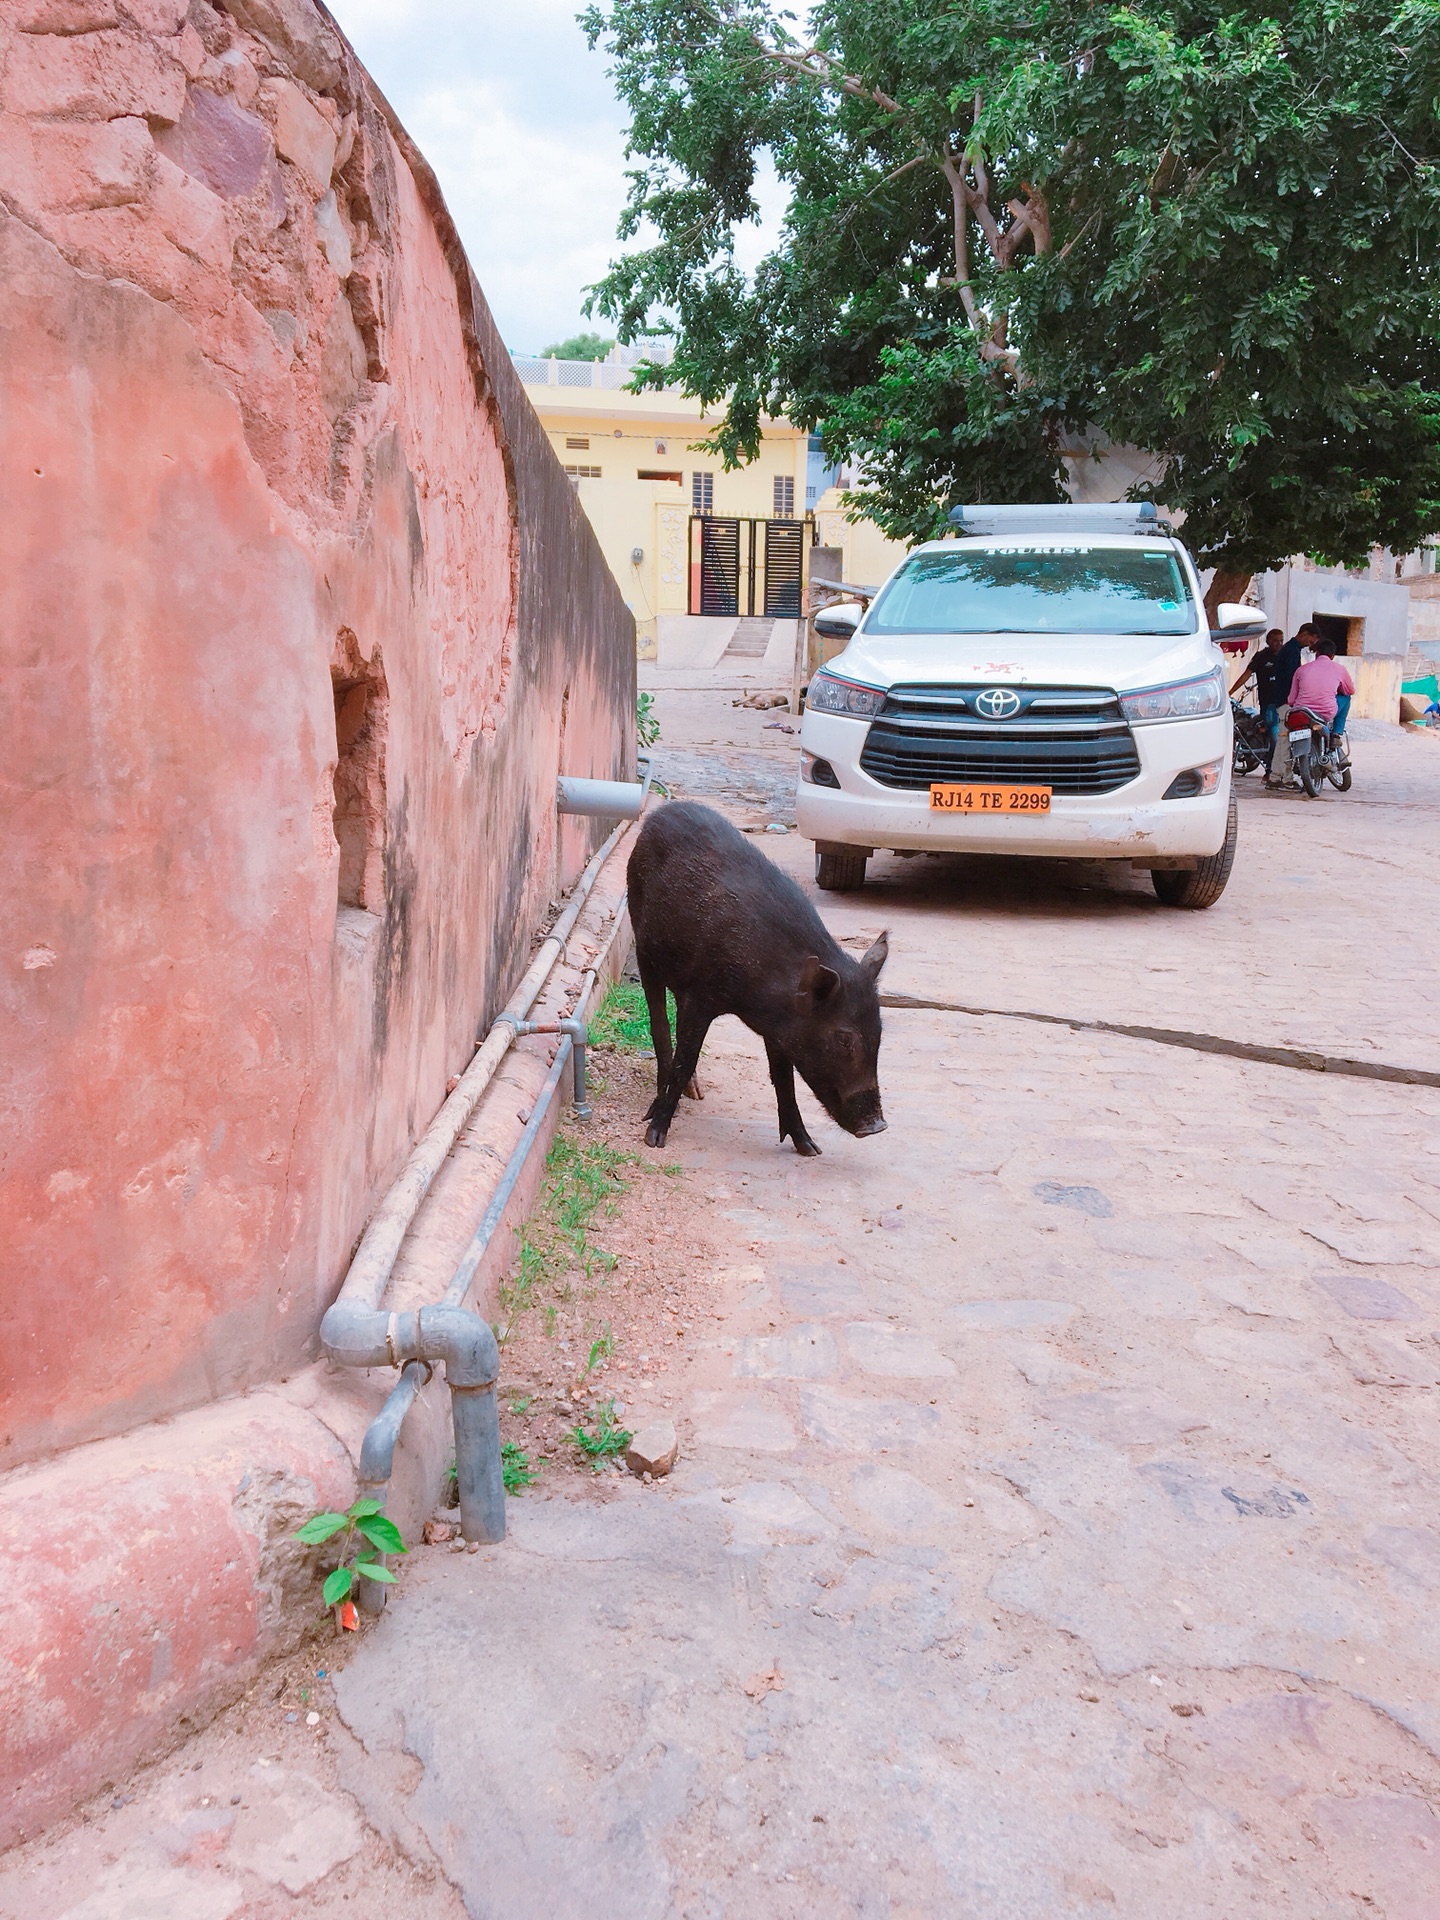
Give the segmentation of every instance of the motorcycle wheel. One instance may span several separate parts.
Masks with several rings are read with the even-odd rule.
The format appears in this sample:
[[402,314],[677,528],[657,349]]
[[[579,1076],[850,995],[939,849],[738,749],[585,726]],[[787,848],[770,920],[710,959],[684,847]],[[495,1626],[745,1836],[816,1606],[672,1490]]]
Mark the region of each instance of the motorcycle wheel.
[[1341,792],[1348,792],[1352,785],[1352,774],[1350,765],[1347,763],[1341,766],[1331,765],[1327,771],[1332,784]]
[[1237,739],[1234,750],[1233,771],[1238,776],[1243,777],[1261,765],[1261,760],[1255,752]]
[[1318,797],[1320,785],[1320,779],[1313,764],[1313,754],[1307,753],[1296,758],[1295,767],[1306,795],[1312,799]]

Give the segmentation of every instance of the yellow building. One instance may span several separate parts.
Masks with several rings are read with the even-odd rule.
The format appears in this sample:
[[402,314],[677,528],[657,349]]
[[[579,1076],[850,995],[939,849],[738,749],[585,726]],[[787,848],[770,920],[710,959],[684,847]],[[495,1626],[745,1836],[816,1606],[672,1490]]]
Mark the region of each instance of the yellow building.
[[866,583],[884,576],[903,552],[867,525],[851,526],[839,504],[834,475],[811,445],[811,436],[784,420],[766,420],[759,454],[752,464],[727,472],[719,457],[695,446],[719,421],[678,390],[625,391],[639,351],[615,349],[605,362],[515,356],[516,368],[600,541],[603,552],[634,613],[642,656],[653,654],[661,624],[679,618],[796,618],[812,545],[818,539],[845,549],[844,578]]

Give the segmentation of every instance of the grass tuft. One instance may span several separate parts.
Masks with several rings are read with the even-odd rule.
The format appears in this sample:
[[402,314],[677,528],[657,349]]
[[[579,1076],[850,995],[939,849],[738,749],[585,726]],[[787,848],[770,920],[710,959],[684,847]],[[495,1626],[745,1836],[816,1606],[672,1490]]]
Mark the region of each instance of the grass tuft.
[[518,1494],[526,1487],[537,1483],[538,1475],[532,1471],[528,1452],[515,1441],[506,1441],[502,1447],[502,1477],[505,1490],[511,1494]]
[[610,1398],[600,1403],[593,1412],[591,1427],[588,1431],[583,1423],[577,1424],[568,1437],[590,1459],[595,1471],[601,1471],[610,1459],[623,1453],[632,1438],[631,1432],[617,1426],[614,1399]]
[[[638,1158],[599,1141],[579,1141],[558,1133],[548,1155],[540,1195],[532,1215],[517,1232],[517,1269],[500,1288],[505,1340],[509,1338],[520,1316],[538,1304],[541,1293],[551,1291],[563,1302],[571,1297],[565,1276],[577,1267],[588,1281],[614,1268],[616,1258],[593,1240],[592,1229],[597,1219],[614,1217],[619,1197],[630,1187],[621,1170]],[[554,1331],[554,1305],[547,1303],[547,1330]]]
[[[622,1052],[639,1053],[653,1050],[653,1041],[644,992],[638,983],[621,981],[613,984],[589,1025],[590,1045]],[[673,1035],[675,1025],[675,1004],[673,995],[667,993],[667,1009]]]

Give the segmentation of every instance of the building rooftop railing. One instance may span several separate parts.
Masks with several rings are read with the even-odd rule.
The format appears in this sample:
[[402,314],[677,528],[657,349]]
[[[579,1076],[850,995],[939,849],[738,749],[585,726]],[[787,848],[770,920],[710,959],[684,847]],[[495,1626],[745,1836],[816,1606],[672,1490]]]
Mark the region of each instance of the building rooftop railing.
[[674,344],[667,340],[651,340],[613,348],[604,360],[564,360],[555,357],[512,353],[512,361],[524,385],[619,390],[629,384],[636,366],[644,359],[668,365],[674,356]]

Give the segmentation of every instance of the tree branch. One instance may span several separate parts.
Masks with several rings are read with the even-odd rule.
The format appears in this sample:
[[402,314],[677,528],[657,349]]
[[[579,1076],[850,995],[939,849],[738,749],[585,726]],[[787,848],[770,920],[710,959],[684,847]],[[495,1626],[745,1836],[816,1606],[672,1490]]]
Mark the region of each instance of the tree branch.
[[964,161],[958,167],[952,155],[944,152],[940,157],[940,165],[951,188],[956,272],[953,284],[958,287],[968,320],[977,334],[983,335],[984,329],[969,277],[968,241],[969,191],[965,178]]

